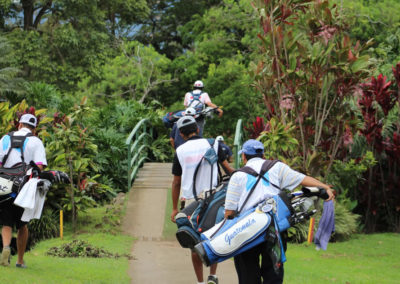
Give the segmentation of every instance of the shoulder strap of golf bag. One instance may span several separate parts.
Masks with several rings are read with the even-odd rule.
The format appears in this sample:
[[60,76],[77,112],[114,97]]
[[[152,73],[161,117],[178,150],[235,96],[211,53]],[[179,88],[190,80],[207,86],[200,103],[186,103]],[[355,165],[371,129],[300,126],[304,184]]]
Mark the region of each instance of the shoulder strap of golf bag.
[[193,99],[190,103],[190,104],[194,101],[198,101],[200,100],[200,96],[201,96],[203,92],[197,93],[195,94],[192,92],[189,93],[193,96]]
[[[198,113],[204,110],[205,106],[204,105],[200,100],[200,96],[204,93],[203,92],[197,93],[190,92],[190,93],[193,98],[193,99],[190,100],[187,106],[187,108],[192,107],[196,110],[197,114]],[[196,104],[193,103],[197,102],[196,103]]]
[[193,176],[193,188],[192,186],[193,191],[193,195],[196,201],[197,200],[198,200],[196,188],[196,181],[198,172],[203,160],[205,160],[209,163],[211,167],[210,186],[210,191],[212,188],[213,174],[214,164],[217,163],[217,168],[218,166],[218,156],[214,149],[215,139],[211,138],[207,139],[207,140],[210,145],[210,147],[203,156],[197,165]]
[[21,157],[22,163],[25,163],[24,159],[23,148],[24,143],[27,137],[33,136],[33,134],[29,132],[24,136],[14,136],[14,132],[11,132],[6,135],[10,136],[10,147],[6,155],[3,157],[2,164],[4,166],[8,158],[11,151],[15,148],[19,148],[21,152]]
[[[252,194],[260,180],[262,179],[266,180],[267,179],[263,176],[280,160],[265,160],[261,168],[260,173],[258,173],[253,169],[247,166],[241,168],[236,171],[239,171],[244,172],[251,175],[255,177],[258,177],[255,183],[250,190],[250,191],[242,205],[240,209],[239,207],[237,213],[238,215],[242,210]],[[279,189],[281,189],[279,187],[273,184],[269,181],[268,181],[270,184]]]

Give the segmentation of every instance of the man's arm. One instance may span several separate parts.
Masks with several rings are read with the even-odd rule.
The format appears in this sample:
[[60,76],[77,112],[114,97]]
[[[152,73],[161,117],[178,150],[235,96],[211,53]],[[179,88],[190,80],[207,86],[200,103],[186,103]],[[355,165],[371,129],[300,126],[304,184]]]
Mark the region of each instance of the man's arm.
[[223,114],[223,113],[222,109],[218,108],[219,107],[210,101],[209,101],[205,103],[207,106],[214,108],[216,108],[217,113],[218,111],[218,115],[220,118]]
[[222,168],[223,166],[224,171],[230,175],[231,175],[234,170],[234,167],[233,169],[227,160],[224,160],[221,164]]
[[170,143],[173,149],[174,148],[175,149],[174,143],[175,145],[174,140],[171,136],[170,139],[169,137]]
[[302,186],[319,187],[326,189],[327,193],[329,196],[330,197],[326,200],[325,201],[333,200],[335,197],[330,186],[325,184],[314,178],[306,175],[301,183]]
[[175,217],[178,213],[178,206],[179,198],[181,183],[181,176],[174,176],[172,184],[172,202],[173,204],[171,216],[171,221],[175,223]]

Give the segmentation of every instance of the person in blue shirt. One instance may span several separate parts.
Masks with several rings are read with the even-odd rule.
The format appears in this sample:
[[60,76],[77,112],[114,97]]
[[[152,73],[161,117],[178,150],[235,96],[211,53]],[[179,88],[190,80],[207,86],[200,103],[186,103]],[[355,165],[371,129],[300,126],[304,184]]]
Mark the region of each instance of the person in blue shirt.
[[229,163],[232,162],[232,158],[233,154],[231,148],[224,143],[224,139],[222,135],[216,137],[216,142],[217,140],[220,144],[223,150],[226,157],[226,159]]
[[[177,126],[177,123],[175,122],[172,128],[170,135],[170,143],[172,147],[176,150],[178,147],[184,143],[185,143],[185,141],[182,136],[181,136]],[[191,116],[196,118],[196,110],[193,108],[187,108],[185,111],[184,116]]]

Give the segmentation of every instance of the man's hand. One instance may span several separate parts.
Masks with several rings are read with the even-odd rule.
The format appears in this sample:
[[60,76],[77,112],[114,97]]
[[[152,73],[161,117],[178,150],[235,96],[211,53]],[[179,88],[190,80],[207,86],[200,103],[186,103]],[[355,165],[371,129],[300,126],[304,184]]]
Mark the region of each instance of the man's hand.
[[219,108],[217,110],[218,112],[218,116],[221,117],[222,117],[223,113],[223,110]]
[[49,180],[50,182],[55,183],[70,183],[70,179],[68,175],[65,173],[61,171],[53,170],[55,171],[42,171],[39,175],[40,178]]
[[324,201],[327,201],[334,200],[335,198],[335,196],[331,188],[326,188],[326,191],[329,196],[329,198]]
[[176,224],[175,217],[178,213],[178,210],[177,209],[173,209],[171,215],[171,220],[174,224],[175,222]]
[[225,210],[224,218],[229,219],[231,219],[235,217],[236,213],[236,211],[234,210]]

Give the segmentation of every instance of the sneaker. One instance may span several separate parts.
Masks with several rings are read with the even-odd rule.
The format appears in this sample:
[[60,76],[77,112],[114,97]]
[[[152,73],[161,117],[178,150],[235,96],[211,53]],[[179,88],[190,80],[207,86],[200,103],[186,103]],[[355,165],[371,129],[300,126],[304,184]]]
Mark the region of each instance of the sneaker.
[[19,268],[27,268],[27,265],[26,267],[25,263],[20,264],[16,263],[16,267]]
[[215,276],[209,275],[207,280],[207,284],[218,284],[218,278]]
[[10,264],[10,259],[11,251],[9,247],[7,248],[3,248],[3,250],[1,254],[0,265],[5,266],[9,266]]

